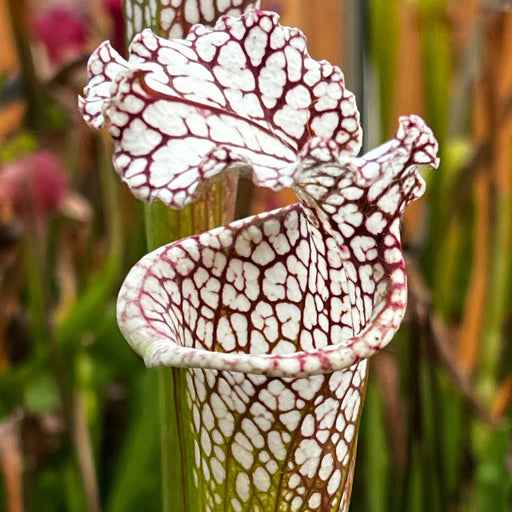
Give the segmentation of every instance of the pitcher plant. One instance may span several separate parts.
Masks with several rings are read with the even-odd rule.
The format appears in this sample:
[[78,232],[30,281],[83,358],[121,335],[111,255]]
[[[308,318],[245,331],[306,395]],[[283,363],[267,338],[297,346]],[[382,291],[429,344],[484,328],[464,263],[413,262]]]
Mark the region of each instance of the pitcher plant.
[[[90,56],[89,81],[79,105],[86,122],[97,129],[107,125],[115,146],[113,167],[135,196],[147,202],[157,200],[179,210],[197,199],[208,182],[228,173],[249,175],[257,186],[278,190],[291,186],[300,202],[223,226],[162,246],[141,259],[127,275],[118,297],[118,324],[125,338],[149,367],[183,367],[175,392],[183,474],[183,486],[189,511],[348,511],[358,429],[367,373],[367,359],[390,342],[404,315],[407,299],[406,276],[399,229],[405,206],[422,195],[426,184],[416,170],[423,165],[438,167],[437,142],[428,126],[417,116],[401,117],[394,139],[359,157],[362,135],[355,97],[346,89],[340,68],[308,56],[304,35],[297,29],[279,25],[279,15],[255,9],[238,16],[222,16],[213,27],[194,24],[185,39],[160,38],[148,29],[134,36],[126,61],[106,41]],[[168,24],[183,12],[169,8]],[[213,14],[201,19],[213,23]]]

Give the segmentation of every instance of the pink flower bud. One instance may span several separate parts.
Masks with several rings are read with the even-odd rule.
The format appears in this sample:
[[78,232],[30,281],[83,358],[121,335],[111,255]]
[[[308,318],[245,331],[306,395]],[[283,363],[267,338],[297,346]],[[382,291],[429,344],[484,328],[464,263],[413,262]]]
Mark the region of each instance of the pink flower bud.
[[68,179],[62,164],[54,154],[46,150],[41,150],[23,157],[7,165],[0,173],[0,203],[9,204],[20,218],[26,222],[39,224],[47,222],[48,218],[61,207],[68,188]]
[[49,62],[51,66],[57,67],[66,61],[69,57],[77,57],[86,52],[86,45],[89,29],[86,17],[82,14],[65,6],[55,6],[47,10],[40,10],[33,21],[33,28],[36,36],[41,42],[46,52]]

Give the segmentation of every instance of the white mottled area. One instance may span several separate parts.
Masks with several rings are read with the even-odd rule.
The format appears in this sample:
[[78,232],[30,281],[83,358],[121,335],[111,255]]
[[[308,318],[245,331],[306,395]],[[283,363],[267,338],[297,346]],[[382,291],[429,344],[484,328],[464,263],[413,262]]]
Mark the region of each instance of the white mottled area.
[[[191,409],[183,424],[189,427],[195,464],[194,481],[207,509],[213,511],[226,495],[233,510],[240,512],[275,510],[337,510],[341,507],[340,486],[345,484],[361,411],[368,356],[386,344],[400,322],[406,303],[405,273],[398,229],[401,210],[423,187],[410,162],[435,161],[436,142],[418,117],[402,118],[395,140],[363,158],[355,158],[361,141],[358,115],[353,96],[344,89],[342,72],[327,63],[315,63],[305,54],[305,40],[299,32],[279,27],[275,16],[256,11],[241,19],[223,19],[216,28],[196,27],[185,42],[171,44],[184,73],[175,72],[171,60],[161,56],[169,44],[148,36],[138,60],[148,54],[160,56],[150,66],[156,78],[169,77],[153,88],[134,74],[119,85],[115,105],[110,105],[111,131],[116,143],[115,168],[139,198],[163,198],[169,206],[182,207],[192,200],[202,181],[229,166],[252,165],[255,183],[279,188],[294,185],[301,203],[247,219],[163,247],[145,257],[129,275],[120,294],[118,314],[122,331],[149,365],[170,364],[187,367],[183,398]],[[103,60],[89,95],[80,102],[84,116],[93,127],[99,124],[98,103],[105,94],[107,60],[117,58],[103,46]],[[187,20],[213,17],[205,4],[190,0],[184,4]],[[217,2],[218,9],[247,8],[251,2]],[[214,45],[215,30],[228,35],[222,45]],[[300,161],[300,149],[310,152]],[[195,78],[187,82],[187,68]],[[334,367],[345,369],[322,374]]]
[[[309,499],[309,510],[324,510],[338,490],[343,475],[347,470],[347,456],[349,447],[354,437],[354,425],[357,420],[353,413],[354,407],[347,406],[348,416],[340,406],[341,401],[352,401],[352,395],[359,396],[355,382],[360,383],[366,366],[355,366],[332,375],[290,380],[207,370],[190,370],[187,375],[187,394],[193,405],[191,410],[197,411],[193,435],[196,440],[197,487],[199,492],[215,501],[214,496],[228,494],[235,497],[237,510],[253,512],[251,504],[256,495],[264,510],[272,509],[277,502],[287,504],[289,510],[302,499],[304,491],[314,482],[317,491]],[[281,493],[277,496],[273,490],[283,474],[287,475],[279,488]]]

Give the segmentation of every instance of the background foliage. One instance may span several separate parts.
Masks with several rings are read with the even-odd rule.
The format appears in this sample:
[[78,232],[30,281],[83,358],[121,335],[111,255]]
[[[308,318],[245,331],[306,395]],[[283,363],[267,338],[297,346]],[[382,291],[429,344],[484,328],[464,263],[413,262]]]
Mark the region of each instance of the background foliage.
[[[281,0],[266,3],[282,13],[284,23],[300,26],[308,36],[311,55],[341,64],[349,87],[357,93],[369,148],[393,135],[399,114],[420,113],[434,129],[441,145],[441,170],[426,173],[428,196],[411,210],[404,222],[404,243],[409,260],[410,300],[407,320],[390,348],[373,359],[361,433],[352,504],[353,512],[416,511],[507,512],[512,509],[511,399],[512,395],[511,335],[512,151],[512,10],[502,2],[430,0]],[[160,510],[159,434],[156,373],[147,371],[119,335],[115,321],[115,297],[124,273],[145,251],[142,207],[122,188],[111,170],[109,140],[88,130],[76,111],[76,96],[84,85],[86,56],[103,38],[111,38],[121,51],[124,46],[120,2],[105,0],[45,2],[0,0],[0,267],[0,511],[119,511]],[[242,181],[238,215],[265,210],[293,200],[289,191],[278,196],[257,192]]]

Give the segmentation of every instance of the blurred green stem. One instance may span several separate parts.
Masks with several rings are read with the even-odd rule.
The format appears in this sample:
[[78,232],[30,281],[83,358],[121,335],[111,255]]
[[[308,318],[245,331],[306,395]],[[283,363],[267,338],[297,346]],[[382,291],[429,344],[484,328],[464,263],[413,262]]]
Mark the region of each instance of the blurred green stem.
[[508,302],[508,289],[510,270],[510,255],[512,224],[512,207],[510,195],[507,191],[496,187],[495,192],[493,217],[494,221],[491,228],[490,253],[492,257],[488,270],[489,279],[488,283],[487,298],[485,306],[482,345],[486,349],[481,351],[479,363],[479,388],[480,396],[486,403],[490,403],[495,393],[501,360],[503,324],[506,318]]
[[105,147],[106,136],[104,142],[98,144],[100,155],[99,161],[100,165],[99,171],[101,184],[103,210],[108,233],[109,246],[104,262],[87,284],[86,288],[78,295],[76,301],[69,310],[65,312],[57,324],[57,338],[64,348],[76,348],[76,333],[83,332],[87,330],[92,318],[104,309],[105,304],[111,297],[118,284],[123,255],[123,237],[121,204],[119,197],[119,183],[112,170],[111,157],[111,151]]
[[[90,423],[86,413],[85,394],[86,390],[67,373],[64,350],[73,365],[80,357],[80,333],[86,331],[89,324],[110,297],[118,281],[122,258],[122,234],[121,211],[119,196],[119,186],[113,173],[109,155],[104,144],[99,144],[100,151],[99,166],[104,215],[107,226],[109,245],[105,261],[102,267],[91,280],[72,306],[61,319],[56,319],[56,333],[52,332],[48,339],[52,340],[53,353],[58,364],[54,362],[56,375],[60,380],[59,384],[72,442],[75,449],[88,512],[100,512],[100,498],[90,433]],[[37,293],[36,297],[44,293],[42,291]]]
[[36,345],[35,353],[39,356],[43,355],[48,347],[58,389],[69,441],[73,446],[77,458],[76,462],[82,483],[84,501],[87,505],[88,512],[100,512],[99,495],[88,432],[86,427],[76,420],[82,417],[81,402],[75,402],[72,394],[73,380],[67,369],[66,360],[60,343],[56,336],[49,304],[49,294],[47,286],[46,246],[45,248],[46,233],[37,223],[35,218],[33,225],[27,228],[23,241],[23,250],[31,316],[31,323],[32,337]]
[[[439,143],[439,156],[443,162],[447,135],[447,125],[446,120],[449,114],[450,101],[450,88],[452,73],[452,48],[450,42],[450,29],[447,23],[445,14],[446,4],[445,0],[418,0],[419,26],[421,36],[422,56],[424,72],[424,85],[426,104],[426,117],[434,132]],[[432,285],[434,281],[433,269],[443,268],[444,256],[440,242],[446,235],[446,220],[450,202],[446,197],[446,176],[444,172],[433,173],[428,188],[428,193],[430,212],[429,232],[424,261],[429,262],[435,261],[436,265],[424,264],[424,269],[428,282]],[[439,291],[434,288],[433,293],[434,304],[437,306]]]
[[45,278],[46,274],[46,259],[43,236],[42,232],[34,227],[34,229],[27,228],[23,238],[23,250],[29,307],[31,314],[31,331],[35,346],[35,357],[41,357],[49,350],[56,379],[59,390],[61,402],[67,426],[72,427],[72,401],[69,386],[69,380],[63,355],[50,321],[50,313],[48,305],[48,295]]
[[62,119],[60,113],[42,85],[34,66],[34,61],[31,46],[31,38],[26,35],[31,32],[32,21],[29,17],[30,6],[26,0],[7,0],[7,5],[12,33],[14,37],[19,62],[21,67],[23,98],[26,102],[27,108],[25,119],[25,125],[30,129],[39,131],[54,127],[60,123]]

